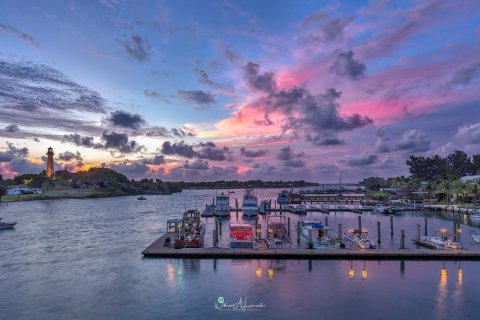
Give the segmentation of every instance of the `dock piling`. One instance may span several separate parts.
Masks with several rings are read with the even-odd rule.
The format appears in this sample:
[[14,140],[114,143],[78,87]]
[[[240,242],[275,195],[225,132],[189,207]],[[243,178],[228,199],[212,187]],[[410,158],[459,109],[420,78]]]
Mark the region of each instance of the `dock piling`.
[[236,218],[238,222],[238,200],[239,199],[235,198],[236,213]]
[[358,216],[358,229],[361,233],[362,228],[362,224],[361,220],[362,216]]
[[291,222],[290,221],[290,217],[287,218],[288,230],[288,236],[290,239],[290,228]]
[[328,216],[325,216],[325,226],[328,226]]
[[216,249],[217,245],[217,231],[215,228],[213,231],[212,229],[213,237],[213,247],[215,247]]
[[427,236],[428,234],[428,227],[427,216],[425,216],[424,219],[424,236]]
[[457,222],[455,221],[453,221],[453,229],[454,241],[457,241]]
[[300,234],[301,230],[300,225],[300,221],[297,221],[297,243],[300,243]]
[[401,244],[400,249],[405,249],[405,234],[403,228],[401,231],[401,236],[400,238],[401,242],[400,242]]
[[417,240],[420,240],[420,228],[421,228],[420,224],[417,224]]
[[377,241],[379,245],[381,242],[381,226],[380,221],[377,221]]
[[343,237],[342,224],[339,224],[338,227],[338,238],[339,240],[343,240]]
[[393,216],[394,215],[390,214],[390,229],[391,237],[393,237]]
[[219,221],[219,234],[221,237],[222,233],[222,219],[221,218],[217,221]]

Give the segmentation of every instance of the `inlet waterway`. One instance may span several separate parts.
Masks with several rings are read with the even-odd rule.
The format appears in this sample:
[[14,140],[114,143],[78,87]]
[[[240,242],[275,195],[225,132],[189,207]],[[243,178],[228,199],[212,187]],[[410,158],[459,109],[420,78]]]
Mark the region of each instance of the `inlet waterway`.
[[[141,251],[165,232],[167,219],[179,218],[186,208],[203,209],[220,190],[188,190],[170,196],[147,196],[147,201],[139,201],[134,197],[94,199],[67,199],[0,204],[0,217],[18,222],[16,229],[0,231],[0,319],[252,319],[291,319],[299,316],[305,319],[385,319],[476,319],[480,313],[480,298],[478,289],[480,285],[480,261],[428,261],[244,260],[150,259],[142,258]],[[453,231],[452,214],[416,211],[394,216],[394,236],[390,235],[389,216],[370,213],[362,214],[362,227],[368,229],[373,240],[377,240],[377,220],[381,223],[381,248],[396,248],[400,247],[400,230],[405,229],[407,249],[416,249],[410,240],[416,236],[418,223],[423,233],[424,215],[428,216],[429,233],[442,228]],[[324,213],[315,212],[310,215],[323,221],[327,215],[333,234],[340,222],[345,230],[357,227],[359,214],[350,212]],[[479,224],[464,217],[460,224],[462,230],[461,239],[467,249],[480,249],[470,238],[469,232],[479,230]],[[259,199],[275,199],[279,189],[262,189],[257,191]],[[228,220],[224,220],[220,245],[228,246]],[[211,246],[211,232],[214,222],[210,217],[207,222],[206,246]],[[232,207],[236,197],[241,204],[242,189],[230,194]],[[298,216],[285,214],[291,218],[292,238]],[[229,221],[237,222],[233,211]],[[266,221],[260,218],[259,222],[264,229]]]

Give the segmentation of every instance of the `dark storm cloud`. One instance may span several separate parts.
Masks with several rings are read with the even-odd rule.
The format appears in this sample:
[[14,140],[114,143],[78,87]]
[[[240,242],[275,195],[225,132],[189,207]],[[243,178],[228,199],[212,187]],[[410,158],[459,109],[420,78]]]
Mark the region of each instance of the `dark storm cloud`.
[[18,125],[14,124],[11,124],[6,127],[5,128],[4,130],[9,133],[15,133],[19,131],[19,129]]
[[7,147],[6,151],[0,151],[0,162],[9,162],[17,158],[23,158],[27,156],[29,152],[29,151],[26,147],[22,148],[17,148],[13,143],[7,142]]
[[31,36],[21,31],[20,31],[12,26],[3,24],[0,23],[0,31],[3,31],[11,34],[22,40],[29,42],[34,46],[38,47],[40,46],[37,40],[35,39]]
[[348,78],[352,80],[357,80],[364,76],[366,68],[365,64],[358,61],[353,58],[354,54],[352,50],[347,52],[342,52],[338,54],[334,63],[331,67],[330,71],[340,76]]
[[362,154],[364,155],[347,157],[346,159],[341,161],[343,163],[348,166],[354,167],[361,166],[368,166],[373,164],[378,161],[378,156],[373,154]]
[[432,140],[428,138],[426,134],[421,131],[416,129],[412,129],[405,132],[403,134],[400,142],[395,145],[395,150],[402,150],[412,152],[424,152],[430,150],[432,146]]
[[252,150],[248,150],[243,147],[240,150],[242,156],[244,156],[248,158],[255,158],[263,156],[267,154],[267,150],[263,149]]
[[473,64],[468,67],[460,69],[455,72],[451,81],[452,84],[463,85],[468,85],[476,80],[480,78],[480,62],[478,62]]
[[182,167],[186,169],[199,170],[207,170],[210,168],[207,160],[203,160],[199,159],[199,160],[193,161],[191,162],[187,160]]
[[211,105],[215,103],[215,99],[213,94],[199,90],[189,91],[183,90],[179,90],[177,91],[181,98],[185,100],[186,102],[191,103],[195,105],[197,110],[203,110],[208,109]]
[[105,110],[103,98],[95,91],[74,82],[66,76],[56,69],[29,61],[13,62],[0,60],[0,105],[3,113],[8,113],[9,109],[13,112],[22,112],[37,113],[53,111],[53,112],[70,113],[74,111],[90,112],[95,113],[103,113]]
[[229,149],[226,147],[220,148],[222,147],[218,147],[212,142],[208,142],[204,143],[199,143],[198,146],[200,147],[198,151],[196,151],[196,157],[200,158],[201,159],[206,159],[215,161],[219,161],[230,160],[231,157]]
[[165,141],[162,145],[162,147],[161,152],[166,155],[179,155],[188,158],[193,158],[195,155],[195,151],[193,150],[193,146],[187,144],[183,141],[182,141],[178,143],[172,143],[169,141]]
[[135,140],[129,140],[128,136],[124,133],[108,132],[104,131],[101,138],[104,143],[104,148],[107,149],[117,150],[121,153],[132,153],[142,151],[140,150],[144,147],[139,145]]
[[106,120],[107,123],[114,126],[137,130],[139,129],[146,123],[142,116],[138,114],[132,114],[125,111],[120,110],[118,111],[112,112]]
[[122,44],[127,54],[141,62],[149,60],[152,55],[151,47],[148,39],[138,35],[134,34],[127,40]]
[[350,16],[346,17],[332,17],[327,14],[323,12],[319,12],[309,16],[305,18],[302,22],[302,27],[306,30],[308,30],[308,33],[306,37],[301,39],[301,43],[310,43],[317,44],[321,42],[330,42],[343,37],[345,27],[354,19]]
[[140,161],[144,164],[157,165],[165,164],[165,159],[164,155],[156,155],[151,158],[144,158]]
[[461,126],[458,130],[455,136],[458,139],[462,141],[467,144],[480,144],[480,123],[475,123],[477,124],[467,125]]
[[256,90],[263,91],[268,93],[273,92],[276,88],[275,77],[274,79],[275,74],[272,72],[266,72],[262,74],[259,73],[260,65],[250,61],[243,68],[245,80],[250,87]]

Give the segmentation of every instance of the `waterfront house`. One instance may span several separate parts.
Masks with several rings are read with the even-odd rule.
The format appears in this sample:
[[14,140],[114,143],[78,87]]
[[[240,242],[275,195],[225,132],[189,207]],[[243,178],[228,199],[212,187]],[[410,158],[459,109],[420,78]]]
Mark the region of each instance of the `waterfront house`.
[[6,192],[7,195],[12,195],[31,194],[42,194],[42,189],[38,188],[30,188],[22,186],[13,186],[9,188],[8,188]]

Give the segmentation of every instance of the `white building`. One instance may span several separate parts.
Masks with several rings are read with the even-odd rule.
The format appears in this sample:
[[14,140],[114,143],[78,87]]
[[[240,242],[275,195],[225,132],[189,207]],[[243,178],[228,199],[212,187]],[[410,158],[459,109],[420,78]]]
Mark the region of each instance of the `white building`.
[[15,186],[8,189],[7,188],[6,194],[8,195],[12,195],[31,194],[40,194],[42,193],[42,189],[38,188],[31,188],[25,187]]
[[475,175],[473,176],[465,176],[460,178],[461,181],[464,182],[471,181],[475,181],[480,180],[480,175]]

